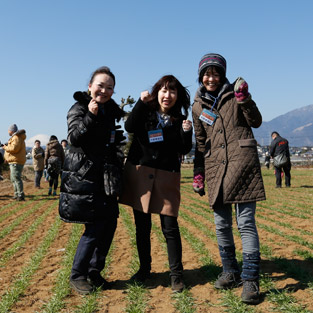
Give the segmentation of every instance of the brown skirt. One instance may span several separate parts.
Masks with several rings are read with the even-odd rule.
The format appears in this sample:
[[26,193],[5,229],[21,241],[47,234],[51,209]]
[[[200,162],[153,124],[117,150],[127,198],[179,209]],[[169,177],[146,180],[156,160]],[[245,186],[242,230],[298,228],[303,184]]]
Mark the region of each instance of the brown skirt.
[[129,162],[126,162],[123,175],[123,192],[119,199],[120,203],[131,206],[133,209],[147,213],[154,213],[177,217],[180,203],[180,173],[167,171],[139,165],[133,165]]

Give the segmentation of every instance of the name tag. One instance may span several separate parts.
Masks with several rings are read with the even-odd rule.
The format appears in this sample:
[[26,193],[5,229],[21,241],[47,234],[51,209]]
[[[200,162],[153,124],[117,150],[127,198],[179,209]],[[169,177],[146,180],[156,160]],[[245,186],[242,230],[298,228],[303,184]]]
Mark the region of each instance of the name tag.
[[110,142],[110,143],[114,143],[115,141],[115,131],[111,131]]
[[203,109],[203,110],[199,118],[202,121],[211,126],[213,125],[217,117],[218,116],[211,111],[207,109]]
[[163,141],[163,134],[162,129],[156,129],[158,130],[153,130],[148,132],[149,141],[150,143],[159,142]]

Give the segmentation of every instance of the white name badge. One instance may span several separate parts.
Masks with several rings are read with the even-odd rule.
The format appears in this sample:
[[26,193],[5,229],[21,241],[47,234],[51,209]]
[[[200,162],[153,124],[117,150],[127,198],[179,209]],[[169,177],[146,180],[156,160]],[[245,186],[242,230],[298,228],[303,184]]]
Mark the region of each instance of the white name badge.
[[148,132],[149,141],[150,143],[159,142],[163,141],[163,134],[162,129],[156,129],[158,130],[153,130]]
[[212,126],[214,123],[217,117],[218,116],[211,111],[207,109],[203,109],[203,110],[199,118],[199,119],[207,124]]

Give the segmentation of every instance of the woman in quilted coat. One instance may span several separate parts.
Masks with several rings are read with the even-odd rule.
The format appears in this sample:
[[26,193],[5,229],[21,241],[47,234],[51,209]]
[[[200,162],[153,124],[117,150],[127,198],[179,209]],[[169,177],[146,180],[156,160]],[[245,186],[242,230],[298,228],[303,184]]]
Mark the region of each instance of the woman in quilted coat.
[[[226,77],[226,60],[220,54],[210,53],[203,56],[199,64],[198,79],[200,85],[196,93],[192,111],[196,140],[196,150],[194,164],[194,190],[201,195],[205,194],[204,185],[206,179],[210,206],[213,210],[218,244],[223,267],[223,271],[215,283],[215,287],[219,289],[231,288],[243,283],[242,300],[247,303],[259,303],[259,266],[260,262],[259,239],[255,221],[256,201],[265,200],[265,194],[256,144],[251,127],[258,128],[262,122],[262,117],[248,90],[248,85],[244,79],[240,77],[231,85]],[[232,204],[235,204],[236,221],[241,236],[243,251],[243,265],[241,277],[235,253],[235,247],[232,229]]]

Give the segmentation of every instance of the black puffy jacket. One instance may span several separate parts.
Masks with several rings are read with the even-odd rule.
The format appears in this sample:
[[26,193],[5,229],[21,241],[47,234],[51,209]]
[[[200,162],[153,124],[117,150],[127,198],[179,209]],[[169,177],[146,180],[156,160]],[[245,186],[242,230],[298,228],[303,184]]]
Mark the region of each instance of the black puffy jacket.
[[91,98],[86,92],[75,92],[74,99],[78,101],[70,108],[67,116],[68,130],[68,140],[70,144],[69,152],[66,156],[63,168],[59,206],[59,212],[61,219],[67,222],[86,223],[91,223],[97,220],[105,219],[118,216],[118,206],[116,197],[106,196],[104,191],[103,174],[103,168],[105,164],[114,164],[122,167],[122,161],[118,156],[119,151],[118,147],[120,136],[114,136],[116,132],[115,122],[120,120],[124,113],[112,99],[104,104],[99,104],[99,110],[97,115],[92,114],[87,108]]

